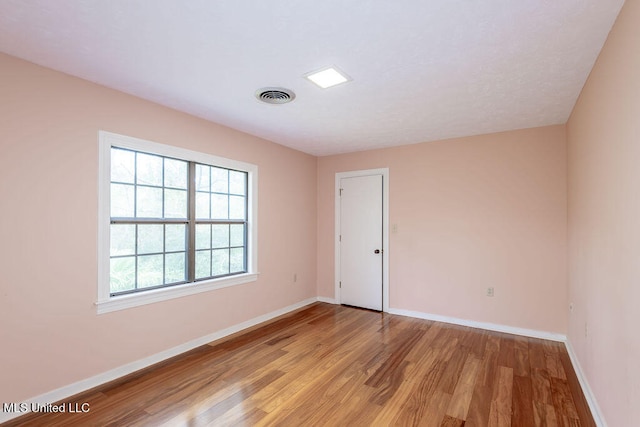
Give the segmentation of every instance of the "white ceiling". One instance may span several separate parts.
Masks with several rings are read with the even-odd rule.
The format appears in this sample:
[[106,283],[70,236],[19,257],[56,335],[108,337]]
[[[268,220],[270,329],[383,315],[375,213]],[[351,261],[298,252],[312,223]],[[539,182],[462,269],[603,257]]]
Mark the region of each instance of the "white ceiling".
[[[279,0],[0,0],[0,51],[247,132],[314,155],[326,155],[500,131],[565,123],[624,0],[325,0],[319,1]],[[302,77],[305,73],[335,64],[354,80],[329,89],[320,89]],[[280,85],[296,92],[296,99],[287,105],[267,105],[253,97],[257,88]]]

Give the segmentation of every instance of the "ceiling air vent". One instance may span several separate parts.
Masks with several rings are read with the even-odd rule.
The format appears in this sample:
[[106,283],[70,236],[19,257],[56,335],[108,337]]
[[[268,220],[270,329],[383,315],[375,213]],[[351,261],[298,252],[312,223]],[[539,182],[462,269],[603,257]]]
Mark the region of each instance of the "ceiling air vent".
[[295,98],[295,94],[291,91],[284,88],[280,88],[270,87],[268,88],[263,88],[256,91],[256,98],[263,102],[270,104],[284,104],[293,101]]

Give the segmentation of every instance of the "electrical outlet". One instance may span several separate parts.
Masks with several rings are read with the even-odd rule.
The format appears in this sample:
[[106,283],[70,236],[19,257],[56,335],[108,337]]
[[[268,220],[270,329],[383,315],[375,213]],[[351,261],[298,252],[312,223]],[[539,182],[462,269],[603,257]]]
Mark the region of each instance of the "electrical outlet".
[[585,322],[585,338],[588,338],[589,333],[588,324],[589,323]]
[[487,290],[486,295],[489,297],[494,297],[494,288],[492,287],[488,287]]

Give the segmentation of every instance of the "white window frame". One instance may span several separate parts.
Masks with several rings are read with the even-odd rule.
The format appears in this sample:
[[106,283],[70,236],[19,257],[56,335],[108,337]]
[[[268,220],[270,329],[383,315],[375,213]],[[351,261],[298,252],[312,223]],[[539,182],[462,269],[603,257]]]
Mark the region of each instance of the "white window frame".
[[[208,291],[256,281],[258,277],[257,227],[258,175],[258,167],[252,164],[127,136],[104,131],[99,131],[98,212],[98,288],[96,305],[98,314],[120,310]],[[198,163],[247,172],[248,177],[247,273],[177,285],[117,296],[110,296],[110,221],[111,147],[119,147]]]

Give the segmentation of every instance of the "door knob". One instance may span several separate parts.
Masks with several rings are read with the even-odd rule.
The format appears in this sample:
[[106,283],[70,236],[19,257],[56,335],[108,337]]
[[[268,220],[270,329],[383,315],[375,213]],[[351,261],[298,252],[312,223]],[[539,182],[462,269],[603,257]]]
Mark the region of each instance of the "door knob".
[[378,250],[377,248],[375,251],[374,249],[374,254],[379,254],[380,252],[379,248]]

